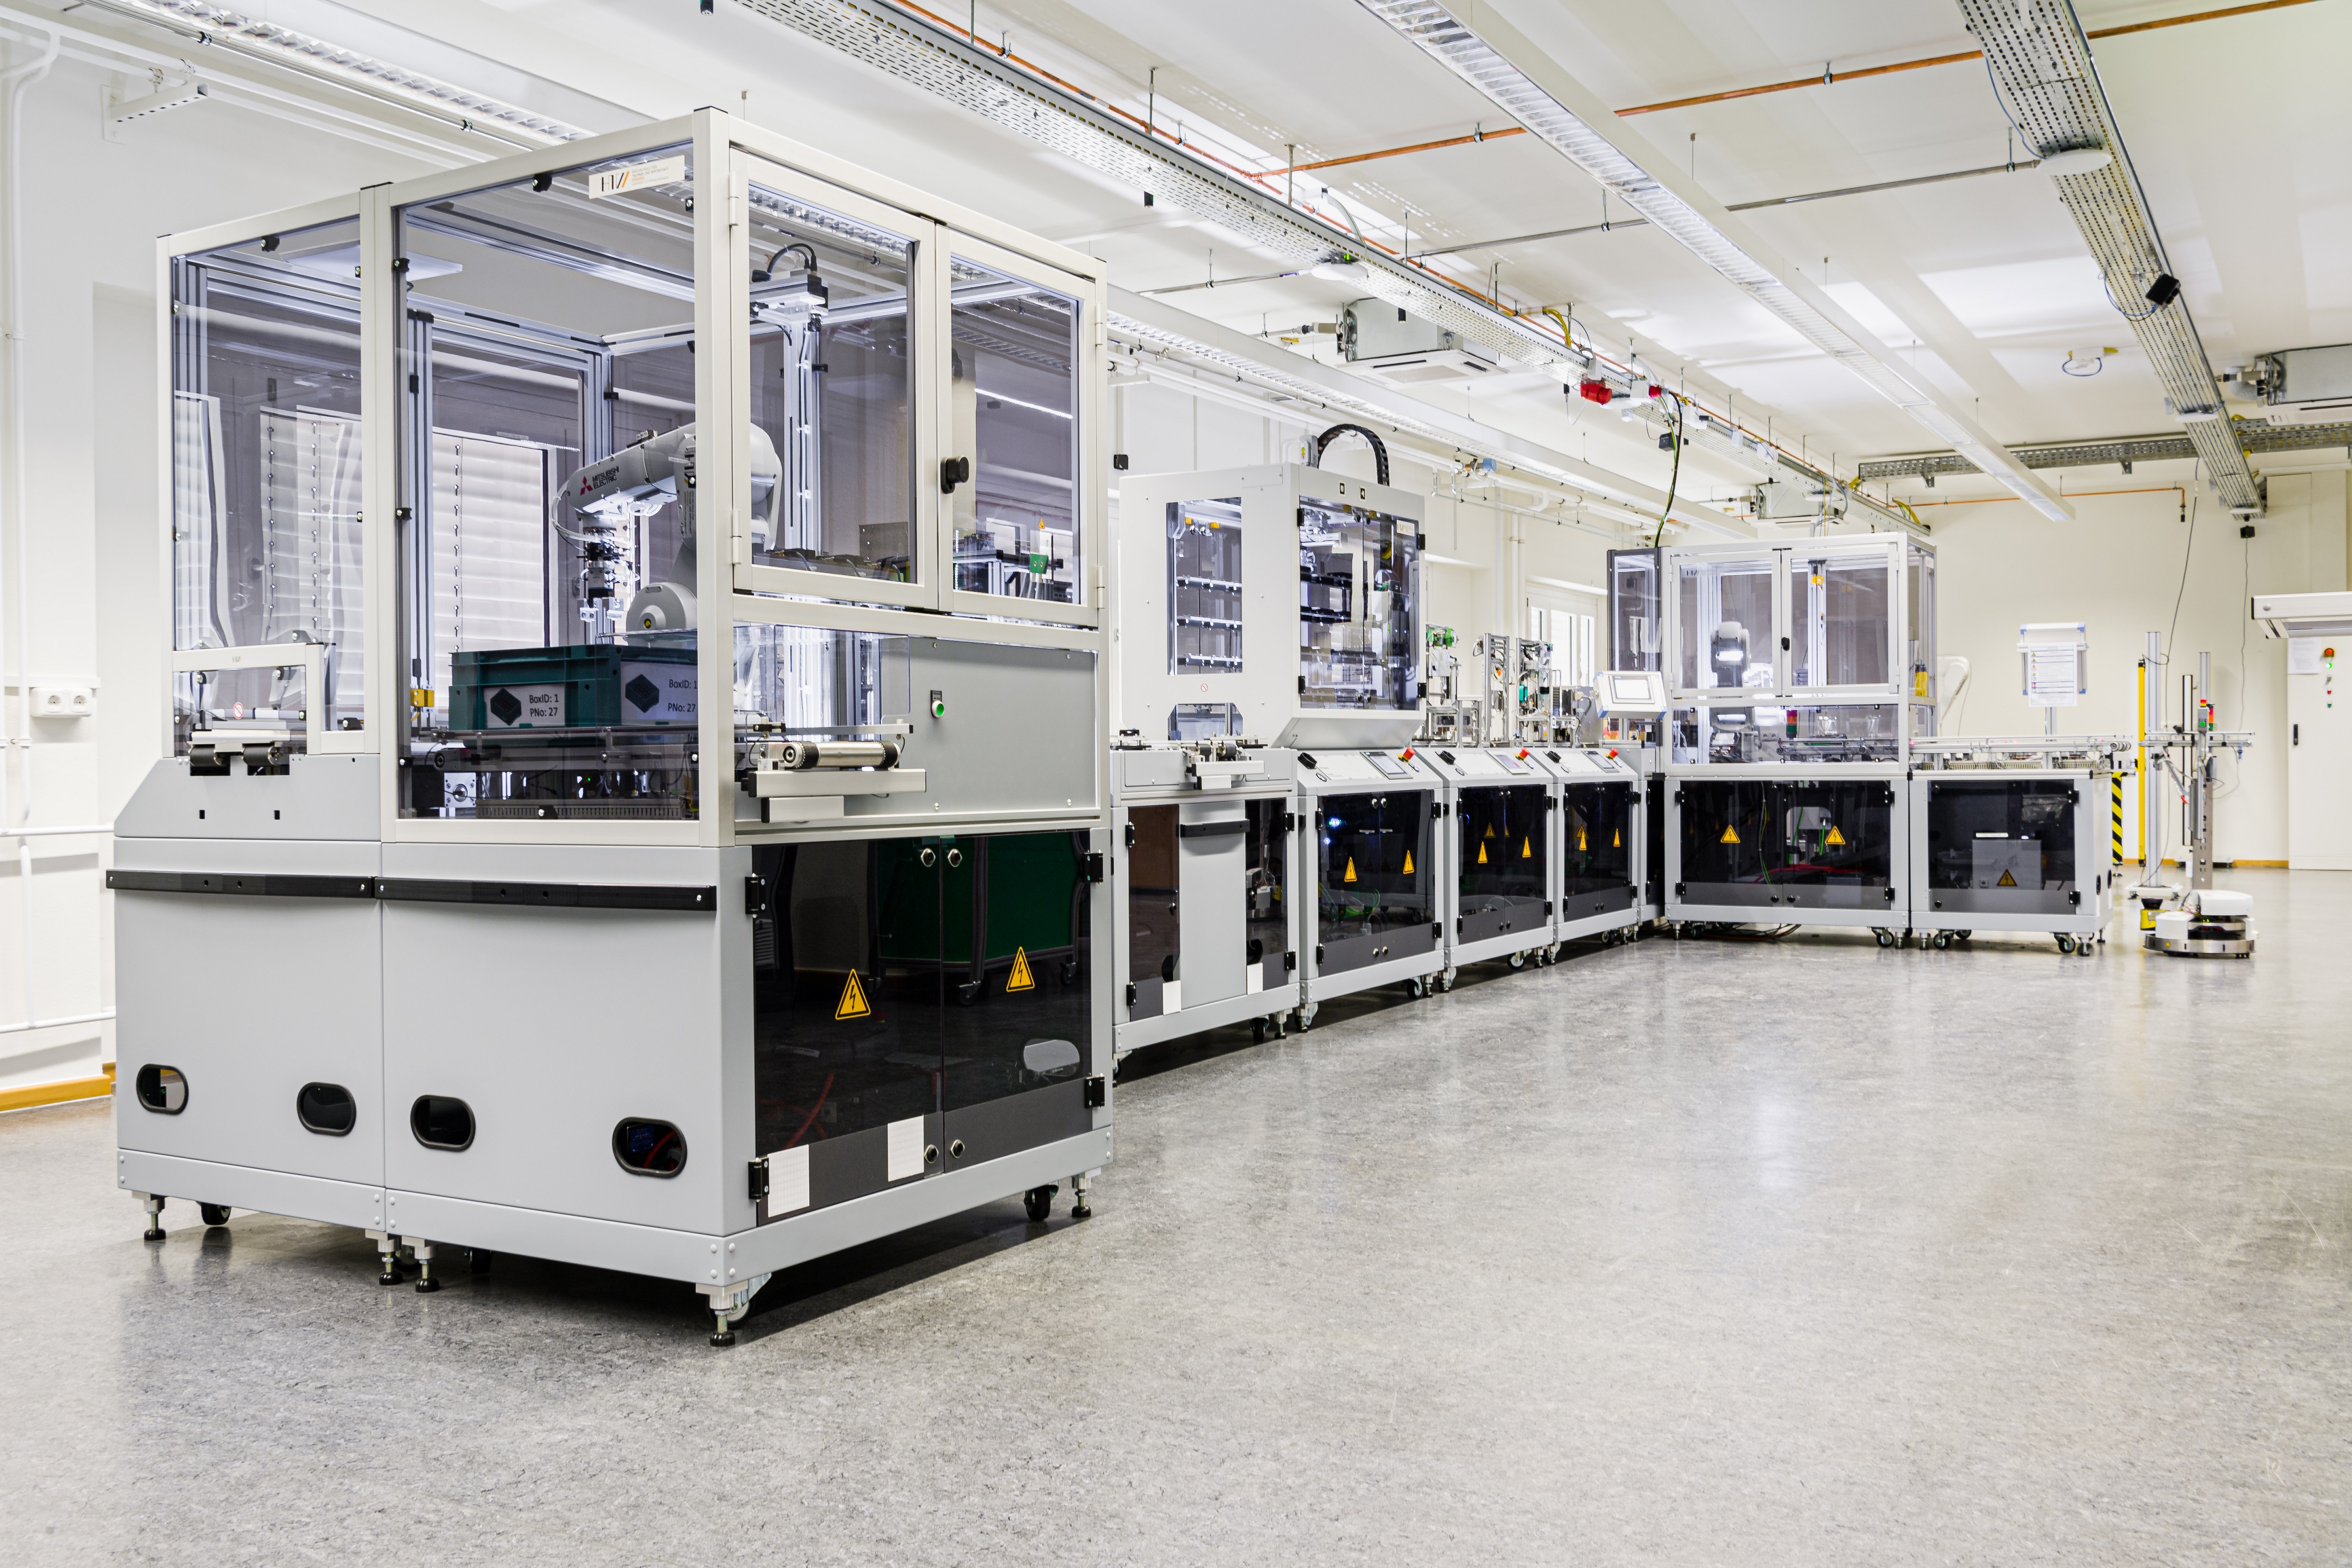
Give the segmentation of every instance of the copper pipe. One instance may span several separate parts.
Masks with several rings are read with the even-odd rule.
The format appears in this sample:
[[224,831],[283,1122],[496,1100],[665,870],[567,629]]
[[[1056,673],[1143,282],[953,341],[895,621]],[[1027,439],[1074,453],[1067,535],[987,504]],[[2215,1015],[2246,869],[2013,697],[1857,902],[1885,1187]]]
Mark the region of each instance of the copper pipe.
[[1475,143],[1485,141],[1528,134],[1524,128],[1513,126],[1490,132],[1481,132],[1293,165],[1286,172],[1292,173],[1314,171],[1409,153]]

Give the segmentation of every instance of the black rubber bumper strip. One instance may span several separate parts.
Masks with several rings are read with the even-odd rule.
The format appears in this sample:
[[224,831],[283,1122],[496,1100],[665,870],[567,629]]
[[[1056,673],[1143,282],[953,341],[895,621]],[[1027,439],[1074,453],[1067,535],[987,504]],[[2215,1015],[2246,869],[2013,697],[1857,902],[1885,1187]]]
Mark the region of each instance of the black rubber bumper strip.
[[713,911],[718,908],[715,886],[656,886],[548,883],[386,878],[378,880],[378,896],[386,900],[520,907],[694,911]]
[[1246,818],[1179,825],[1180,837],[1222,837],[1244,834],[1248,830],[1249,825]]
[[372,899],[377,896],[376,878],[268,874],[238,874],[110,869],[105,885],[114,890],[278,897]]

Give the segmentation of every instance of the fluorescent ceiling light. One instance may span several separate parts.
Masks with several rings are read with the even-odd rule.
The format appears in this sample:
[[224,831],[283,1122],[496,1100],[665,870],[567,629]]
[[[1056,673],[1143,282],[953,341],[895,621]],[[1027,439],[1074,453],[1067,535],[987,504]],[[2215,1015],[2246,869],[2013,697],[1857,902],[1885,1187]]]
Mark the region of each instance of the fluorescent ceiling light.
[[1825,292],[1800,277],[1732,215],[1649,149],[1654,170],[1618,145],[1612,111],[1480,0],[1358,0],[1364,8],[1444,65],[1793,330],[2053,520],[2071,520],[2073,509],[1982,430],[1929,380],[1899,359]]

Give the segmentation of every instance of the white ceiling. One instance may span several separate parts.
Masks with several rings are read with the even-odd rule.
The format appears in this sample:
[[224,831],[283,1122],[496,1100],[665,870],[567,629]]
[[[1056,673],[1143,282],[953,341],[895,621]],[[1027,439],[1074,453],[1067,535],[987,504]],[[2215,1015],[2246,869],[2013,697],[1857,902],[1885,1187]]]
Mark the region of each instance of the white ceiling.
[[[272,19],[334,36],[315,16],[357,11],[643,114],[667,114],[709,101],[1104,257],[1121,286],[1143,289],[1276,270],[1240,241],[899,84],[723,0],[710,18],[685,0],[289,0]],[[2315,3],[2105,40],[2093,45],[2117,117],[2216,367],[2263,351],[2352,339],[2352,0]],[[1751,212],[1746,218],[1892,345],[1906,352],[2010,444],[2158,432],[2169,428],[2156,388],[2045,179],[2023,172]],[[1230,157],[1332,157],[1499,128],[1493,107],[1350,0],[1003,0],[976,7],[981,36],[1138,113],[1153,92],[1158,122]],[[1455,275],[1482,282],[1498,263],[1503,296],[1518,306],[1567,305],[1615,358],[1637,343],[1652,368],[1837,464],[1931,446],[1919,428],[1658,234],[1635,228],[1463,253]],[[1607,102],[1630,105],[1969,48],[1949,0],[1495,0],[1497,9]],[[1979,63],[1965,63],[1621,120],[1727,204],[1983,166],[2008,157],[2008,132]],[[1328,183],[1370,231],[1409,218],[1415,247],[1598,222],[1600,188],[1529,136],[1371,161],[1299,178],[1302,196]],[[1663,483],[1654,446],[1611,415],[1565,406],[1555,383],[1527,376],[1512,386],[1435,395],[1557,447]],[[1332,318],[1349,290],[1303,278],[1171,294],[1168,301],[1248,332]],[[2076,0],[2086,28],[2179,16],[2213,0]],[[2095,378],[2062,373],[2068,348],[2119,347]],[[1737,476],[1693,457],[1697,479],[1727,493]]]

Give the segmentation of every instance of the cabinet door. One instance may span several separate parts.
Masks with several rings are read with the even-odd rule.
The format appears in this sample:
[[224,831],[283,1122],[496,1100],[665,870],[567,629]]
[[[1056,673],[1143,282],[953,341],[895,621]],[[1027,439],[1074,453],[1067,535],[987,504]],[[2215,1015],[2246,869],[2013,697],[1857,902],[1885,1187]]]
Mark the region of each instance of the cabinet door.
[[1249,826],[1242,802],[1188,803],[1179,808],[1178,846],[1181,885],[1183,889],[1181,1002],[1187,1007],[1242,995],[1246,990],[1249,935],[1245,918]]
[[1539,784],[1464,789],[1458,808],[1459,941],[1480,942],[1513,931],[1535,932],[1548,916],[1547,789]]
[[1433,952],[1436,879],[1428,837],[1433,796],[1429,791],[1403,791],[1382,795],[1332,795],[1317,799],[1318,906],[1316,973],[1332,975],[1393,958]]
[[1563,875],[1560,894],[1563,919],[1576,919],[1631,908],[1635,890],[1633,874],[1636,851],[1633,786],[1624,783],[1570,785],[1562,794]]
[[1083,875],[1084,834],[1061,831],[961,837],[949,842],[942,932],[950,970],[941,1038],[940,1087],[944,1121],[943,1169],[953,1170],[1086,1132],[1093,1120],[1085,1101],[1086,1064],[1092,1058],[1090,889]]
[[762,1221],[847,1200],[939,1171],[940,1032],[947,970],[940,924],[946,845],[937,838],[839,840],[760,847],[753,863],[769,893],[767,911],[755,922],[753,967],[758,1152],[768,1159],[770,1193],[761,1210]]

